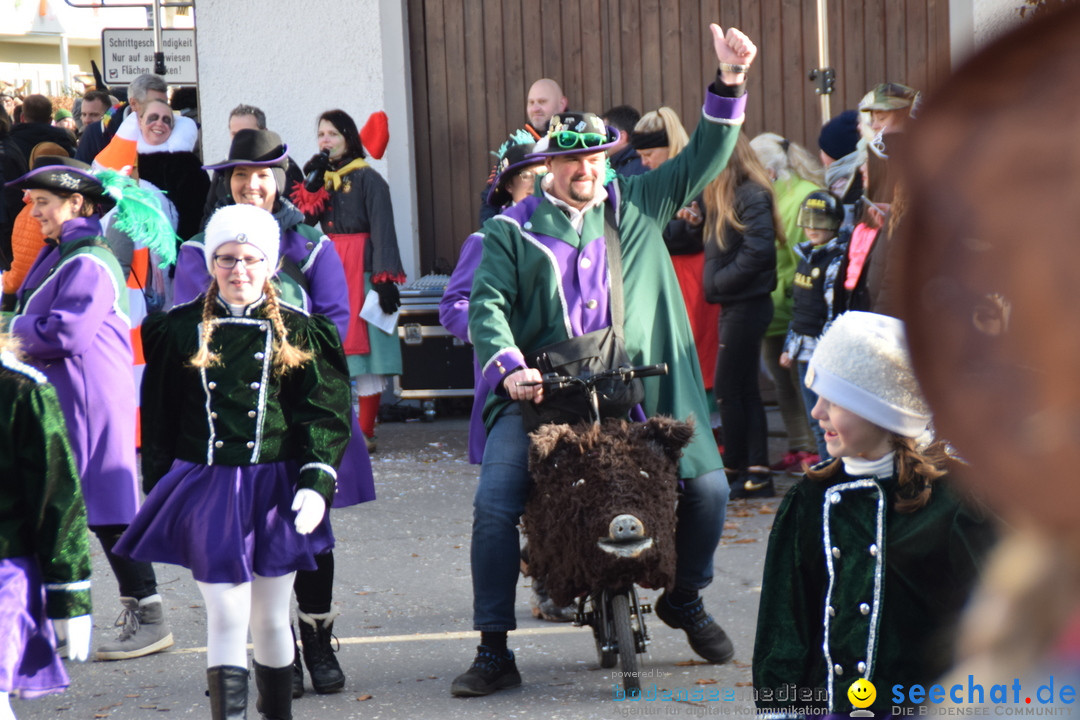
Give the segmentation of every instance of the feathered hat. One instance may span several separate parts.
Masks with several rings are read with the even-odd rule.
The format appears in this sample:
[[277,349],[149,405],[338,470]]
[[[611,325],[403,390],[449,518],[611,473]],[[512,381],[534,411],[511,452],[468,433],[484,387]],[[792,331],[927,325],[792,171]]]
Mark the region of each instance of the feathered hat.
[[92,170],[90,166],[77,160],[62,156],[44,155],[37,158],[32,169],[23,176],[5,184],[5,187],[18,187],[22,189],[38,189],[61,193],[78,193],[94,200],[103,213],[116,206],[113,226],[141,242],[159,256],[163,265],[170,265],[175,261],[177,250],[177,237],[155,194],[141,187],[128,176],[110,169]]
[[494,176],[486,199],[489,205],[500,207],[510,201],[509,193],[502,186],[505,179],[512,176],[523,168],[539,164],[538,160],[528,158],[535,146],[535,139],[527,130],[519,129],[509,136],[508,140],[503,143],[497,151],[493,153],[497,159],[493,172]]

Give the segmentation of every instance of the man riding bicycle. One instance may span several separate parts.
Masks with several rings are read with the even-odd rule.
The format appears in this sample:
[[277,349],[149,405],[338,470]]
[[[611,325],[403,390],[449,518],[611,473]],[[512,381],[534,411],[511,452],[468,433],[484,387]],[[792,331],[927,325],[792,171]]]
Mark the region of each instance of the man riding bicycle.
[[709,409],[682,296],[660,230],[676,211],[689,203],[725,166],[742,123],[745,104],[745,75],[758,50],[741,31],[710,26],[720,72],[706,94],[702,118],[685,151],[649,174],[619,179],[609,172],[605,151],[619,135],[591,113],[560,113],[552,118],[547,137],[535,148],[549,170],[541,185],[544,195],[527,198],[484,224],[483,258],[473,278],[468,330],[492,391],[483,410],[488,435],[474,507],[471,552],[474,599],[474,629],[481,631],[481,643],[471,668],[452,682],[451,692],[459,696],[480,696],[521,684],[513,653],[507,647],[507,632],[516,628],[514,604],[519,565],[518,522],[529,494],[528,447],[519,401],[544,402],[542,387],[518,384],[541,380],[541,373],[527,364],[525,355],[545,346],[610,326],[608,261],[606,256],[605,217],[611,218],[620,243],[625,309],[624,331],[627,354],[634,365],[668,362],[670,374],[645,380],[645,397],[636,419],[657,413],[696,422],[699,429],[679,464],[683,487],[678,507],[676,583],[656,604],[657,615],[669,625],[686,631],[692,648],[709,662],[726,663],[735,653],[729,637],[704,609],[699,593],[713,578],[713,557],[723,526],[728,490],[718,450],[708,429]]

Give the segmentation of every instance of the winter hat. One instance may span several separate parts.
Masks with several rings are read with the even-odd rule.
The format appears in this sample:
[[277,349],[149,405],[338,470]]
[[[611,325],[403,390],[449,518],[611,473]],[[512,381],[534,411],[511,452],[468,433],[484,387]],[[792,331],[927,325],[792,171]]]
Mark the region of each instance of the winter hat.
[[72,113],[69,110],[61,108],[56,111],[53,118],[54,122],[58,122],[64,119],[68,119],[73,117]]
[[214,258],[219,247],[228,242],[248,243],[265,255],[272,273],[276,271],[279,259],[280,232],[278,223],[271,213],[251,205],[229,205],[219,209],[212,215],[205,228],[204,241],[204,254],[208,270],[212,275],[214,271]]
[[820,149],[828,156],[834,160],[838,160],[855,151],[860,136],[858,126],[859,120],[858,113],[854,110],[846,110],[830,120],[823,125],[819,135],[818,142]]
[[822,336],[811,358],[806,377],[806,386],[816,394],[885,429],[905,437],[916,438],[924,432],[931,418],[931,414],[914,375],[907,347],[903,322],[893,317],[871,313],[851,311],[840,315]]

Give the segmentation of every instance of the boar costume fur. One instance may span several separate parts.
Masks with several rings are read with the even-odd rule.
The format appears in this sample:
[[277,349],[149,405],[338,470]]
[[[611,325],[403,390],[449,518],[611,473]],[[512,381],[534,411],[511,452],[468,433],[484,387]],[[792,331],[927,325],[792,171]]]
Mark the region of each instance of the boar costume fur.
[[531,574],[541,580],[554,602],[565,606],[581,595],[603,588],[624,588],[636,583],[645,587],[671,589],[675,575],[675,536],[679,457],[695,432],[691,424],[660,416],[641,424],[607,418],[600,427],[588,423],[546,425],[531,433],[529,464],[535,486],[521,518],[528,541]]

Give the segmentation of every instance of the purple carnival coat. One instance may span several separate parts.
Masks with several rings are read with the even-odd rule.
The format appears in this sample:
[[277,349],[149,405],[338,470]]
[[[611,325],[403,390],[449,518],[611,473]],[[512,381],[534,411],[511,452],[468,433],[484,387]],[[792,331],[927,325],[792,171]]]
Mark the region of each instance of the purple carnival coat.
[[[478,232],[470,235],[462,246],[458,262],[451,276],[439,305],[439,319],[444,328],[457,338],[469,343],[468,322],[468,310],[474,272],[479,265],[482,255],[482,233]],[[484,378],[474,352],[474,399],[469,426],[468,451],[469,463],[481,464],[486,441],[486,430],[483,419],[483,409],[490,387]]]
[[55,386],[64,414],[82,485],[89,525],[128,525],[138,508],[140,497],[136,473],[135,433],[136,401],[129,319],[126,311],[127,291],[118,262],[108,249],[100,245],[87,245],[71,251],[82,239],[102,236],[97,217],[73,219],[63,224],[59,245],[51,241],[40,252],[18,292],[18,313],[9,327],[33,365]]

